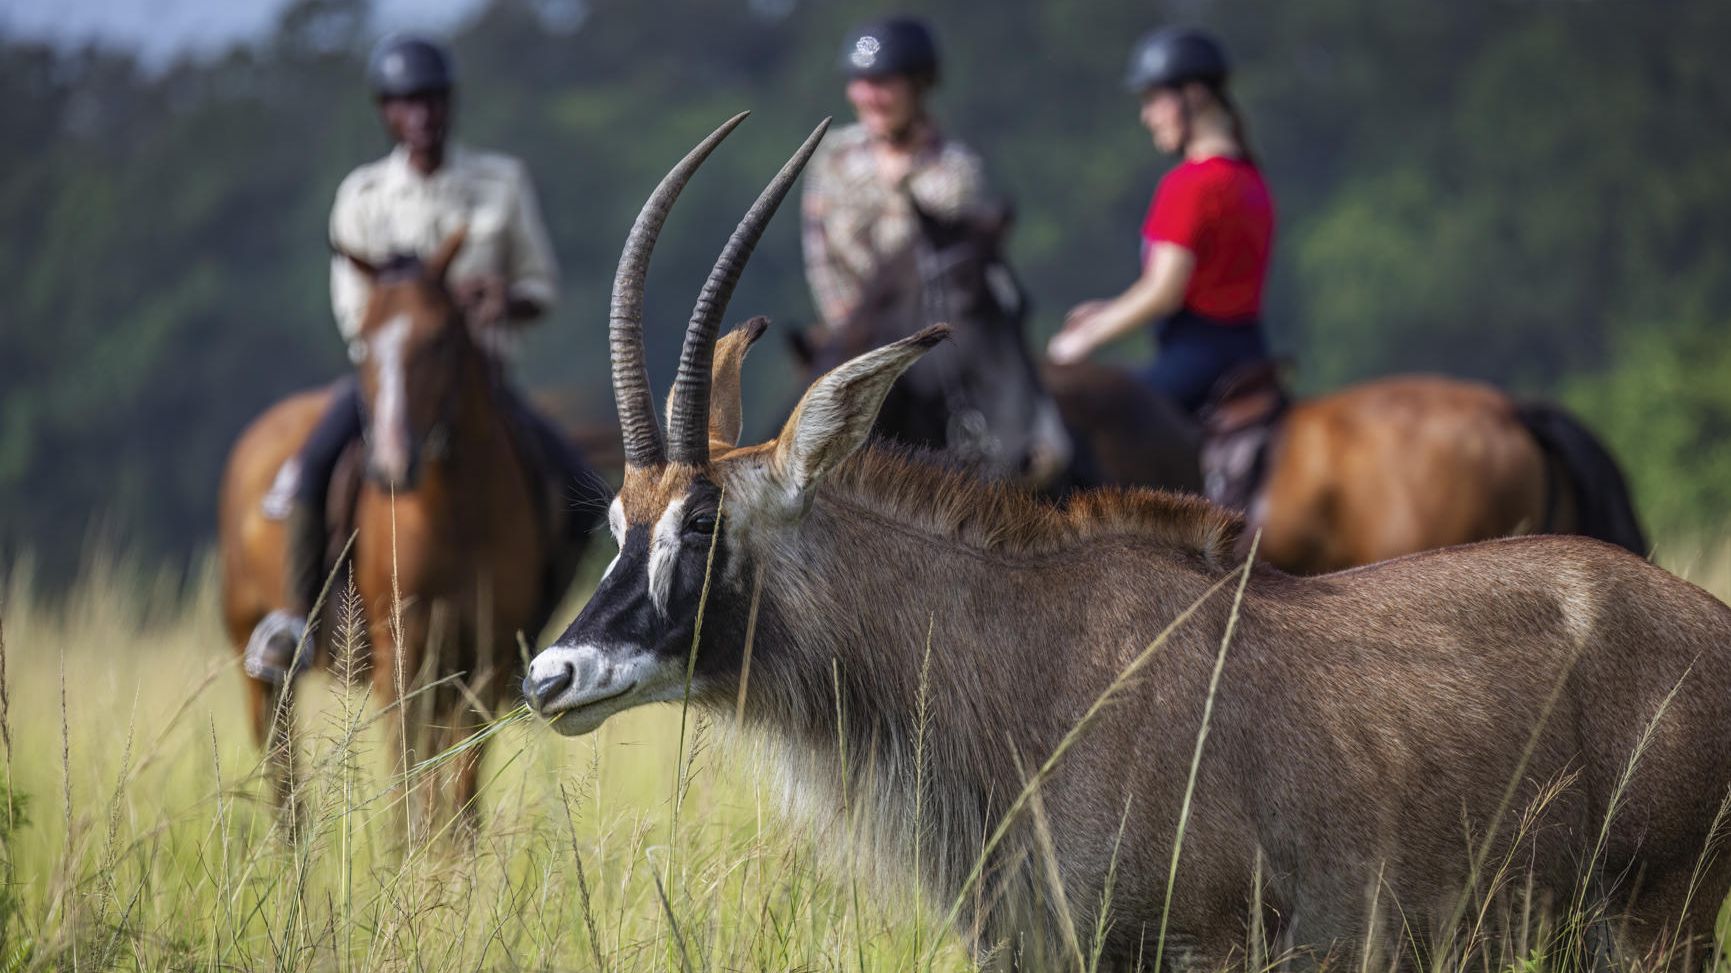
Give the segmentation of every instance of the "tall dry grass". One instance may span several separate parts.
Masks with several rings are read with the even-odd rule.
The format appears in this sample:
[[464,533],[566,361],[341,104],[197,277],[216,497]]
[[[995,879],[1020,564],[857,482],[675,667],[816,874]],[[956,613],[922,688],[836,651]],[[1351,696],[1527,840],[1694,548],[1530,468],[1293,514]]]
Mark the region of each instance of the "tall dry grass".
[[928,943],[941,941],[933,969],[967,969],[966,952],[906,903],[859,896],[820,867],[809,839],[780,828],[767,786],[714,747],[712,729],[694,712],[682,756],[677,714],[661,707],[616,718],[591,737],[567,741],[532,723],[513,723],[493,735],[483,773],[483,826],[472,841],[451,835],[405,847],[389,722],[361,689],[320,673],[307,677],[297,724],[307,772],[301,795],[309,820],[299,843],[288,842],[269,804],[263,766],[245,715],[241,672],[219,626],[214,579],[207,573],[186,589],[117,559],[99,559],[63,599],[46,600],[33,592],[28,564],[14,565],[0,596],[11,741],[5,782],[26,799],[15,827],[0,809],[9,896],[0,895],[0,969],[564,970],[905,968]]
[[[905,898],[834,865],[835,850],[781,824],[770,785],[697,714],[662,706],[616,717],[587,739],[559,739],[531,721],[508,720],[492,735],[483,775],[483,824],[477,835],[406,841],[390,723],[358,685],[320,673],[307,678],[296,728],[308,772],[301,791],[308,825],[290,842],[269,805],[263,767],[243,710],[242,676],[219,627],[214,576],[207,571],[188,585],[131,561],[95,558],[79,584],[53,600],[34,592],[28,562],[10,566],[0,588],[0,741],[6,793],[0,796],[0,969],[563,970],[972,969],[972,958],[944,920],[959,904],[923,901],[910,882]],[[1537,946],[1558,933],[1533,928],[1493,957],[1473,947],[1492,904],[1473,902],[1460,946],[1438,957],[1439,969],[1545,969]],[[1725,598],[1731,595],[1731,537],[1663,545],[1659,560]],[[1052,963],[1092,969],[1110,911],[1110,885],[1103,903],[1061,903],[1077,925]],[[1052,770],[1050,761],[1028,773],[1029,788],[1016,802],[1043,829],[1037,786]],[[338,631],[339,667],[366,664],[359,630]],[[1252,930],[1246,946],[1253,967],[1272,963]],[[1510,863],[1484,863],[1493,882]]]

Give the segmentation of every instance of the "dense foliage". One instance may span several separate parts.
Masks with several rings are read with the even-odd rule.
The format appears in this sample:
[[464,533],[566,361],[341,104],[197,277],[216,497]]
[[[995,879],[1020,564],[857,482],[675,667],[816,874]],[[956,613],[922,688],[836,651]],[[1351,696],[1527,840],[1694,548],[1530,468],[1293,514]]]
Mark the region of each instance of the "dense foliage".
[[[1731,8],[1720,1],[1312,0],[1302,4],[1175,0],[1162,4],[939,1],[925,5],[949,58],[939,107],[950,128],[980,148],[1021,212],[1014,253],[1039,303],[1038,330],[1050,331],[1070,302],[1113,292],[1135,273],[1135,227],[1161,168],[1118,81],[1129,38],[1164,20],[1199,22],[1220,30],[1242,63],[1238,91],[1283,215],[1269,321],[1311,392],[1393,370],[1428,369],[1495,380],[1528,394],[1562,395],[1608,436],[1633,473],[1638,502],[1660,532],[1719,521],[1731,502],[1731,128],[1731,73],[1716,67]],[[71,565],[95,523],[163,552],[187,552],[208,540],[221,457],[241,425],[272,399],[344,367],[326,298],[325,215],[342,174],[385,149],[360,82],[369,18],[362,0],[298,0],[271,37],[218,59],[148,73],[115,51],[60,52],[0,37],[0,549],[33,546],[51,571]],[[875,8],[859,1],[496,0],[454,37],[463,79],[459,124],[464,139],[521,154],[535,174],[565,276],[563,304],[532,342],[528,377],[608,410],[601,329],[613,261],[638,202],[669,163],[718,120],[745,106],[757,115],[708,166],[672,220],[651,284],[651,362],[665,379],[677,332],[713,252],[764,179],[819,116],[847,111],[832,67],[839,35]],[[793,218],[776,222],[735,300],[738,313],[768,312],[785,328],[810,319]],[[787,368],[767,355],[752,370],[759,424],[786,398]]]

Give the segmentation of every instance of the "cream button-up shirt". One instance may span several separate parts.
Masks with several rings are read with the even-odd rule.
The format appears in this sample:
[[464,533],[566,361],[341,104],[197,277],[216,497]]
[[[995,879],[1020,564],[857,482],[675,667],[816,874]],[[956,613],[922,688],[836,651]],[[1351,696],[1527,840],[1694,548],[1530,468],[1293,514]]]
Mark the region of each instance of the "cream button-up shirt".
[[[400,146],[387,157],[357,168],[340,184],[330,218],[330,239],[336,247],[369,261],[382,262],[395,255],[429,256],[450,233],[465,226],[468,233],[449,274],[452,283],[489,272],[504,275],[510,297],[551,307],[556,297],[557,273],[551,246],[525,166],[512,156],[451,146],[440,168],[426,177],[411,166],[407,151]],[[369,296],[370,282],[339,255],[331,264],[331,294],[334,315],[345,341],[355,340]],[[511,328],[492,328],[490,347],[495,354],[507,353]]]

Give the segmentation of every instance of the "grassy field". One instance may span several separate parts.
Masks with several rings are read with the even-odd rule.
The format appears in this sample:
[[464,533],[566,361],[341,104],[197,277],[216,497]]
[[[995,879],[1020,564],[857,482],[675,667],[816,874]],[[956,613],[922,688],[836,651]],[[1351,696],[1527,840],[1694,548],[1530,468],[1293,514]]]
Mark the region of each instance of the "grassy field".
[[[695,720],[681,749],[679,708],[655,707],[612,720],[591,738],[566,741],[529,722],[497,734],[483,771],[484,826],[472,845],[456,840],[407,843],[384,720],[359,691],[313,675],[300,723],[313,773],[306,792],[313,822],[300,844],[285,842],[266,803],[257,752],[244,718],[242,677],[218,628],[214,584],[207,577],[186,592],[134,566],[99,558],[72,592],[51,602],[31,591],[29,565],[15,565],[0,593],[4,643],[6,798],[0,798],[8,884],[0,900],[0,972],[21,969],[783,970],[972,968],[967,953],[926,904],[888,893],[846,866],[847,850],[783,824],[750,759]],[[1724,598],[1731,594],[1731,542],[1664,548],[1659,559]]]

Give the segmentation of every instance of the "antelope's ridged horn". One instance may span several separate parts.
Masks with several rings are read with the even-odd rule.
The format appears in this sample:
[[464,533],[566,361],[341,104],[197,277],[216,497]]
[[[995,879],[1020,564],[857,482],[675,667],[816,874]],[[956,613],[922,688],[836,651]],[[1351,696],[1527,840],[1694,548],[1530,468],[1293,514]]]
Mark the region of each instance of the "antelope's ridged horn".
[[644,293],[646,274],[653,246],[672,205],[692,175],[713,150],[749,113],[743,111],[718,127],[668,172],[642,207],[627,238],[616,273],[610,307],[609,341],[612,378],[627,465],[642,467],[655,466],[664,461],[664,448],[649,388],[643,337]]
[[758,197],[726,243],[701,292],[690,320],[669,405],[669,458],[674,463],[701,464],[709,460],[709,430],[710,388],[713,351],[725,311],[739,278],[764,229],[815,150],[831,123],[827,117],[818,125]]

